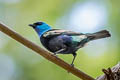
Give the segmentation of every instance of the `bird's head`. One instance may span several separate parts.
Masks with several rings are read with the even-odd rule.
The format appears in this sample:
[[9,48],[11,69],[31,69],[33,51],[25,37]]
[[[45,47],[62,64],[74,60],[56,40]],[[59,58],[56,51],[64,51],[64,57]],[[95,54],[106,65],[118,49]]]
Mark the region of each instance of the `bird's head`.
[[51,29],[51,27],[47,24],[43,22],[35,22],[37,23],[29,24],[30,28],[31,26],[34,30],[35,28],[35,30],[38,34],[40,36],[45,32]]

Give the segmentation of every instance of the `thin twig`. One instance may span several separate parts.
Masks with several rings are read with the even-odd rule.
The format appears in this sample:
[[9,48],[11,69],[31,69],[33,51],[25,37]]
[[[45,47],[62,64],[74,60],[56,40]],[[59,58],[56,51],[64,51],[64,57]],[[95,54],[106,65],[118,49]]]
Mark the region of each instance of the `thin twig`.
[[58,58],[49,52],[41,48],[37,45],[28,40],[20,35],[14,31],[10,29],[5,25],[1,23],[0,24],[0,31],[1,31],[9,36],[22,44],[27,47],[31,49],[39,54],[48,60],[63,68],[69,72],[70,72],[80,78],[84,80],[93,80],[95,79],[91,77],[85,73],[81,71],[74,67],[73,67],[59,58]]

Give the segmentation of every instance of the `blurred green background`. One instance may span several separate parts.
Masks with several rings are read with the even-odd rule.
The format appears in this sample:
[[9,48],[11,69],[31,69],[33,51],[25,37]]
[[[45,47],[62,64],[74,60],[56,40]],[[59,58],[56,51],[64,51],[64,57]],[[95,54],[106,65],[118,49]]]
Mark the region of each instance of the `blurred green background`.
[[[105,39],[99,40],[98,40],[88,43],[88,45],[77,52],[78,54],[74,64],[79,69],[95,78],[101,75],[102,73],[101,69],[111,67],[117,64],[120,60],[120,7],[119,5],[120,1],[118,0],[0,0],[0,21],[4,23],[20,34],[28,39],[33,42],[41,46],[39,39],[37,35],[33,29],[28,26],[28,24],[40,21],[46,22],[54,28],[66,29],[71,30],[78,32],[96,32],[100,30],[105,29],[109,30],[113,37]],[[22,45],[16,41],[10,38],[1,32],[0,33],[0,80],[79,80],[79,78],[66,71],[60,67],[56,65],[45,59],[36,53]],[[71,63],[73,56],[71,55],[58,55],[59,57],[69,63]]]

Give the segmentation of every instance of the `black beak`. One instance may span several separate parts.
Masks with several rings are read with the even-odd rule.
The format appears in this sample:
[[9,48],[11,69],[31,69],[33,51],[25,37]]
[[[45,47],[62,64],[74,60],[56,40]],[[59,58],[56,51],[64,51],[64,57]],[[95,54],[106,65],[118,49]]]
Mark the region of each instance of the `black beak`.
[[34,28],[37,27],[33,24],[29,24],[29,26]]

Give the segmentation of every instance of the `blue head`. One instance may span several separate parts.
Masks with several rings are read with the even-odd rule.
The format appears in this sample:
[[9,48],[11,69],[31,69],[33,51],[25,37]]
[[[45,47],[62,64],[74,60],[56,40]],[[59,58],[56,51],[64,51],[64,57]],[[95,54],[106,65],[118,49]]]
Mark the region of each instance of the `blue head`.
[[34,28],[32,29],[36,29],[35,30],[39,36],[40,37],[42,37],[40,36],[46,32],[46,31],[51,30],[51,27],[47,24],[43,22],[38,22],[28,25]]

